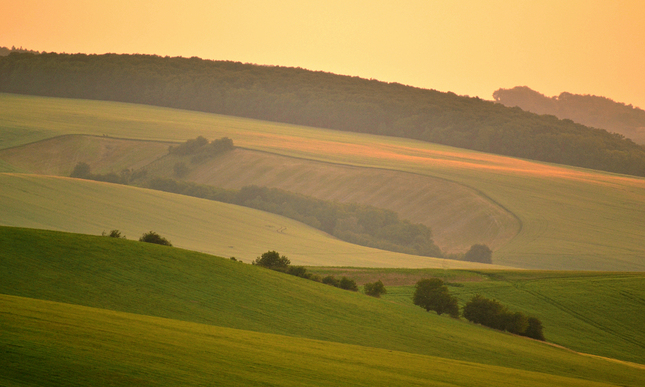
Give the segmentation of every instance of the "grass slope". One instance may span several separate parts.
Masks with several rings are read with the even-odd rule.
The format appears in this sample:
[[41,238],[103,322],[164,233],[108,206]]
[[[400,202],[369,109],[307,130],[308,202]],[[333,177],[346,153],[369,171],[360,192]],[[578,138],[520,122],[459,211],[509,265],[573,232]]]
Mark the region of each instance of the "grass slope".
[[244,386],[335,386],[342,385],[365,386],[383,385],[392,386],[498,386],[504,384],[530,386],[604,386],[608,384],[499,367],[380,349],[252,332],[152,317],[11,296],[0,295],[1,325],[3,332],[0,342],[0,383],[7,386],[138,385],[190,386],[195,385]]
[[436,277],[454,285],[449,288],[452,294],[458,297],[462,306],[477,293],[498,300],[512,310],[538,317],[544,323],[546,336],[549,341],[578,351],[645,364],[645,332],[642,328],[645,318],[645,273],[572,272],[544,272],[534,271],[508,272],[486,271],[449,271],[433,269],[309,268],[319,275],[349,276],[356,279],[358,284],[383,280],[388,290],[383,299],[409,305],[417,281],[422,278]]
[[[48,229],[98,235],[112,229],[120,229],[129,239],[138,239],[143,233],[152,230],[169,239],[175,246],[229,257],[234,256],[248,263],[264,252],[274,249],[286,255],[296,264],[346,266],[407,267],[441,267],[445,260],[397,253],[364,247],[340,241],[327,234],[287,218],[244,207],[133,187],[78,179],[47,176],[0,173],[0,225]],[[467,262],[449,261],[448,266],[455,268],[484,268],[488,265]]]
[[0,151],[0,158],[20,171],[28,173],[68,176],[79,161],[87,162],[95,173],[120,172],[123,168],[145,169],[149,175],[176,178],[173,165],[183,161],[191,171],[185,179],[193,182],[235,189],[250,185],[274,187],[326,200],[367,204],[397,212],[401,218],[432,227],[434,241],[446,252],[466,252],[474,243],[485,243],[494,250],[507,243],[519,232],[520,222],[510,213],[475,190],[446,180],[416,174],[319,162],[242,149],[238,149],[197,165],[190,162],[191,156],[167,155],[167,143],[124,140],[99,136],[79,136],[71,135],[58,137]]
[[129,104],[21,96],[0,94],[0,147],[9,147],[63,134],[81,133],[152,140],[181,141],[201,135],[210,138],[230,137],[242,147],[295,157],[342,164],[396,170],[443,178],[463,184],[482,192],[518,217],[522,225],[521,231],[512,241],[496,251],[496,263],[528,268],[574,270],[645,270],[645,245],[641,242],[645,237],[645,179],[491,155],[409,140],[331,131],[200,113]]
[[[645,383],[645,375],[640,368],[580,355],[539,342],[494,331],[443,316],[427,313],[418,307],[389,302],[260,268],[190,251],[112,238],[67,234],[50,231],[0,228],[0,245],[9,247],[0,251],[0,294],[12,295],[82,305],[92,307],[273,334],[343,343],[504,367],[600,382],[637,386]],[[10,306],[2,306],[2,322],[15,316]],[[22,323],[2,323],[14,328]],[[27,345],[34,347],[33,341],[25,340]],[[15,352],[10,346],[4,353]],[[82,339],[82,331],[74,335]],[[244,368],[236,362],[235,367]]]

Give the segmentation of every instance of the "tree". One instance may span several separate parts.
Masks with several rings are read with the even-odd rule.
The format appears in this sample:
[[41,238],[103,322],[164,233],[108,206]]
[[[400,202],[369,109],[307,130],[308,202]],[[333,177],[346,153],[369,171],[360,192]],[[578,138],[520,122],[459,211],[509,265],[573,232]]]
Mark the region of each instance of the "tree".
[[528,326],[523,334],[524,336],[543,341],[545,340],[543,333],[543,329],[541,321],[535,317],[528,317]]
[[285,271],[290,264],[290,260],[285,256],[280,256],[279,252],[273,251],[268,251],[256,259],[252,264],[257,265],[264,267],[275,270]]
[[337,287],[339,287],[341,282],[332,275],[328,275],[328,276],[322,278],[322,283],[325,284]]
[[505,329],[503,315],[508,313],[506,308],[496,300],[491,300],[477,294],[463,307],[463,316],[469,321],[496,329],[503,330]]
[[427,311],[433,310],[438,314],[448,313],[451,317],[458,318],[459,314],[458,302],[456,297],[450,296],[448,288],[444,284],[442,280],[435,278],[423,279],[417,282],[415,291],[413,297],[413,303],[423,308]]
[[145,233],[139,238],[139,241],[149,243],[160,244],[158,245],[172,246],[172,244],[166,238],[162,237],[154,231],[149,231],[151,232]]
[[372,296],[378,298],[383,294],[386,294],[387,292],[385,287],[381,280],[379,280],[373,283],[366,283],[364,286],[364,291],[366,295]]
[[492,263],[492,252],[488,246],[484,244],[475,244],[471,246],[469,251],[464,254],[464,260],[473,262],[488,263],[488,264]]
[[358,287],[355,281],[354,280],[344,276],[340,279],[338,287],[345,290],[358,291]]
[[112,229],[108,235],[105,231],[103,231],[102,236],[107,236],[113,238],[126,238],[124,234],[123,236],[120,231],[116,229],[113,230]]
[[187,175],[189,171],[189,170],[185,163],[183,162],[178,162],[174,165],[173,169],[175,176],[181,178]]
[[70,177],[81,178],[83,179],[88,178],[91,174],[91,169],[89,165],[87,163],[83,162],[78,162],[80,163],[77,163],[74,169],[70,175]]

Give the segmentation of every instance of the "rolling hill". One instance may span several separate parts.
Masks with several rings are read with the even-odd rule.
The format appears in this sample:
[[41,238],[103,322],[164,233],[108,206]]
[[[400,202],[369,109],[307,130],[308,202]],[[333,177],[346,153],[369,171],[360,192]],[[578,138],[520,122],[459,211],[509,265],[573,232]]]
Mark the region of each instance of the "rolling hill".
[[[216,369],[226,375],[236,372],[239,377],[250,378],[252,374],[264,381],[276,374],[295,384],[304,375],[321,372],[313,359],[321,357],[332,364],[343,363],[341,376],[353,372],[356,379],[369,381],[371,377],[356,371],[374,369],[384,364],[381,350],[396,351],[387,357],[392,363],[383,377],[397,379],[393,375],[403,371],[403,383],[409,383],[412,377],[436,379],[458,385],[473,385],[470,373],[499,373],[490,383],[526,377],[526,385],[554,383],[562,378],[562,383],[611,383],[636,386],[642,384],[644,375],[639,365],[630,365],[582,355],[543,343],[495,331],[458,320],[425,312],[421,308],[377,299],[257,267],[186,250],[112,238],[2,227],[0,231],[0,242],[9,248],[1,250],[0,310],[2,315],[4,349],[0,354],[12,366],[3,368],[0,375],[30,379],[25,374],[26,358],[32,358],[35,375],[49,373],[51,382],[73,380],[98,371],[100,377],[146,379],[167,376],[187,378],[180,365],[186,365],[196,372],[209,364],[208,376]],[[253,372],[276,363],[275,355],[282,359],[298,359],[311,367],[285,361],[267,377]],[[423,372],[411,366],[434,361],[438,357],[436,364]],[[144,363],[146,372],[132,372]],[[444,373],[452,366],[457,367],[457,373]],[[175,367],[168,367],[167,359],[174,359]],[[283,338],[265,334],[291,336]]]
[[276,250],[288,256],[294,264],[303,265],[398,267],[429,267],[482,268],[490,265],[417,256],[374,249],[343,242],[311,227],[287,218],[244,207],[185,196],[115,184],[51,176],[0,173],[0,225],[46,229],[98,235],[117,228],[130,239],[138,239],[143,233],[153,230],[170,240],[175,246],[229,257],[233,256],[248,263],[267,250]]
[[[1,145],[6,148],[67,134],[86,134],[146,140],[179,142],[202,135],[208,138],[230,137],[240,147],[288,157],[348,166],[409,173],[420,176],[447,180],[475,190],[517,217],[522,228],[515,237],[495,251],[495,263],[526,268],[573,270],[645,270],[645,248],[640,241],[645,240],[645,226],[642,221],[645,216],[645,179],[492,155],[409,140],[302,127],[201,113],[109,102],[32,97],[2,94],[0,107]],[[5,161],[2,166],[6,170],[17,170]],[[302,187],[315,181],[297,183]],[[356,189],[358,183],[347,190]]]

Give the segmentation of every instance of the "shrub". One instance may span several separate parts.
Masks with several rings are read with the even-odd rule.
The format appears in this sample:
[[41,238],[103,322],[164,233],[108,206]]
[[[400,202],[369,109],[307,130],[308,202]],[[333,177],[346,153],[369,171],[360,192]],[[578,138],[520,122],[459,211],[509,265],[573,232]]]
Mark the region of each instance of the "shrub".
[[344,276],[340,279],[338,287],[345,290],[358,291],[358,287],[355,281],[354,280]]
[[364,286],[364,290],[365,294],[371,296],[379,298],[382,294],[386,294],[387,292],[385,287],[381,280],[379,280],[373,283],[366,283]]
[[149,231],[151,232],[145,233],[139,238],[139,241],[149,243],[160,244],[158,245],[172,246],[172,244],[166,238],[162,237],[154,231]]
[[108,234],[104,231],[103,230],[102,236],[107,236],[113,238],[126,238],[124,234],[123,236],[120,231],[115,229],[116,230],[111,230],[109,234]]
[[285,256],[280,256],[279,252],[273,251],[269,251],[257,257],[253,264],[275,270],[285,271],[290,264],[290,260]]
[[470,251],[466,252],[463,259],[466,261],[485,263],[492,264],[492,252],[488,246],[484,244],[476,244],[471,246]]
[[459,318],[459,310],[457,298],[450,295],[447,286],[445,286],[442,280],[435,278],[431,279],[423,279],[417,282],[415,291],[413,297],[414,304],[420,306],[428,311],[432,310],[439,314],[448,313],[452,318]]
[[322,278],[322,283],[325,284],[337,287],[341,286],[340,285],[340,280],[336,279],[333,275],[329,275],[327,276]]

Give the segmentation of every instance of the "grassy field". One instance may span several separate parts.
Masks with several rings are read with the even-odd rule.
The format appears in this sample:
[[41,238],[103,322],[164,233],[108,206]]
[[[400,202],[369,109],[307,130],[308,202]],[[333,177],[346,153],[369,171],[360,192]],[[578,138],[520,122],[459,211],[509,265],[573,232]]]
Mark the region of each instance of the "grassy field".
[[[250,377],[250,370],[261,370],[281,359],[302,359],[295,367],[283,364],[275,369],[275,374],[297,378],[308,368],[313,372],[326,372],[311,364],[329,349],[327,360],[341,368],[338,374],[355,373],[355,378],[370,381],[369,371],[389,363],[378,355],[392,350],[406,353],[389,355],[391,377],[401,372],[410,383],[416,383],[412,376],[467,385],[475,372],[498,372],[497,367],[505,367],[492,385],[521,376],[526,371],[549,374],[529,377],[529,383],[548,383],[549,375],[606,383],[637,386],[645,382],[645,374],[640,367],[582,355],[543,343],[494,331],[459,320],[426,312],[418,307],[377,299],[253,266],[190,251],[111,238],[12,228],[0,228],[0,245],[9,247],[0,251],[0,317],[3,330],[1,355],[12,365],[8,378],[59,370],[53,377],[74,379],[98,368],[105,377],[143,378],[169,368],[178,368],[169,375],[181,378],[208,363],[213,371],[223,366],[223,374],[238,372],[241,377]],[[187,322],[289,336],[279,338],[187,324]],[[36,301],[32,298],[103,309],[111,312]],[[304,338],[371,348],[348,348],[325,343],[313,343]],[[451,364],[464,366],[461,379]],[[426,364],[427,371],[416,370],[412,365]],[[170,318],[177,321],[163,321],[143,316]],[[135,313],[139,316],[126,316],[115,312]],[[445,359],[422,358],[417,355],[441,357]],[[244,353],[247,345],[256,347],[250,352]],[[153,368],[137,368],[144,363]],[[185,368],[178,366],[191,359]],[[107,365],[103,368],[95,366],[100,362]],[[177,349],[177,355],[167,353]],[[190,345],[203,339],[202,344]]]
[[120,172],[123,168],[145,169],[148,175],[175,178],[174,165],[179,162],[185,163],[191,172],[184,179],[201,184],[236,189],[249,185],[275,187],[330,201],[353,202],[367,204],[397,212],[401,218],[424,224],[432,228],[434,240],[446,252],[465,252],[475,243],[487,243],[493,250],[505,244],[519,232],[519,221],[511,214],[473,189],[446,180],[402,172],[372,169],[319,162],[242,149],[235,150],[200,164],[191,163],[191,156],[167,155],[167,143],[117,139],[105,137],[72,135],[58,137],[0,151],[0,159],[13,166],[12,171],[63,176],[69,176],[76,164],[81,161],[90,164],[94,173]]
[[513,271],[509,272],[485,271],[458,271],[434,269],[386,269],[360,268],[324,268],[310,267],[312,271],[320,275],[351,276],[360,284],[382,280],[389,292],[382,297],[386,300],[408,305],[411,301],[415,284],[419,279],[433,277],[440,278],[449,284],[450,292],[458,297],[462,306],[476,294],[498,300],[513,311],[520,311],[539,318],[545,326],[545,334],[549,341],[583,352],[645,364],[645,331],[641,328],[645,323],[645,274],[639,273]]
[[170,109],[105,102],[31,97],[2,94],[0,98],[0,125],[3,129],[0,135],[0,147],[9,147],[63,134],[80,133],[152,140],[181,141],[201,135],[212,139],[228,135],[238,146],[289,156],[341,164],[402,171],[442,178],[466,185],[482,193],[517,216],[521,223],[521,230],[515,238],[495,252],[495,263],[526,268],[572,270],[645,270],[645,246],[642,242],[645,236],[645,179],[496,156],[409,140],[331,131]]
[[246,386],[335,386],[342,385],[365,386],[383,385],[392,386],[488,386],[512,385],[533,386],[606,386],[610,384],[466,362],[380,349],[252,332],[38,300],[0,295],[1,324],[3,332],[0,342],[0,383],[7,386],[140,385],[189,386],[193,385]]
[[127,186],[77,179],[50,176],[0,173],[0,225],[46,229],[98,235],[117,228],[130,239],[137,239],[144,233],[152,230],[169,239],[175,246],[227,257],[233,256],[248,263],[268,250],[276,250],[288,256],[294,264],[344,266],[421,267],[484,268],[488,265],[416,256],[379,250],[346,243],[320,231],[290,219],[245,207]]

